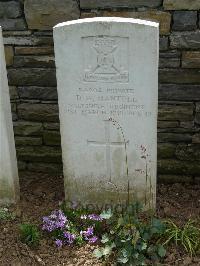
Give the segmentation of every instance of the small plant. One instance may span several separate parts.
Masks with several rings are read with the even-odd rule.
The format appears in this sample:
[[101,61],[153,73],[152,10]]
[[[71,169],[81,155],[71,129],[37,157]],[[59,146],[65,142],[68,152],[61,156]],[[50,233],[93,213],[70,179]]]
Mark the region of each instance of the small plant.
[[185,225],[181,227],[177,226],[174,222],[170,220],[171,221],[165,221],[166,226],[166,230],[164,236],[165,241],[164,241],[163,245],[165,245],[169,243],[174,243],[177,245],[182,245],[184,248],[191,256],[195,255],[198,250],[200,250],[200,228],[196,227],[195,225],[195,221],[189,220]]
[[15,218],[14,214],[10,213],[8,209],[9,208],[0,208],[0,220],[13,220]]
[[26,223],[20,225],[20,235],[21,241],[27,244],[27,245],[36,247],[39,243],[40,238],[40,234],[37,226],[32,224]]
[[98,235],[101,230],[101,224],[104,220],[97,214],[87,214],[83,211],[74,209],[70,209],[64,208],[64,211],[60,210],[55,210],[48,216],[43,217],[43,221],[42,230],[46,231],[51,234],[55,242],[56,246],[60,248],[64,245],[69,245],[76,244],[80,245],[85,242],[91,243],[95,243],[99,239]]
[[[165,230],[164,224],[159,220],[155,218],[150,218],[150,220],[146,220],[139,217],[139,213],[142,209],[139,203],[133,205],[129,205],[123,215],[113,216],[115,215],[107,215],[107,220],[109,225],[109,229],[107,233],[103,235],[101,240],[103,247],[99,248],[94,251],[94,255],[98,258],[106,259],[115,251],[116,256],[116,260],[121,264],[132,265],[136,265],[140,266],[145,264],[149,260],[156,262],[163,258],[165,256],[166,252],[162,244],[157,244],[157,240],[162,236]],[[106,217],[105,212],[102,216]]]

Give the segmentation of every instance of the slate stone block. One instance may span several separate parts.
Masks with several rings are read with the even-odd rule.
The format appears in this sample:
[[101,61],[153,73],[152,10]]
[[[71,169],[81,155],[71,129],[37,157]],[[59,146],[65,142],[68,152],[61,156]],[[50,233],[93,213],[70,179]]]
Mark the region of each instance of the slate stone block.
[[42,0],[44,1],[38,0],[25,0],[24,6],[24,10],[26,19],[28,26],[29,29],[48,30],[52,30],[52,27],[61,22],[76,19],[78,19],[80,15],[80,11],[76,0]]
[[22,14],[22,9],[19,1],[4,1],[6,2],[1,1],[0,4],[0,18],[17,18],[21,16]]
[[148,7],[157,7],[161,5],[162,4],[162,0],[150,0],[152,1],[146,0],[105,0],[80,0],[80,7],[83,9],[89,9],[108,8],[129,8]]
[[57,122],[58,120],[58,106],[54,104],[37,104],[23,103],[18,105],[18,115],[20,119],[29,120],[27,121],[32,121],[47,122],[45,121],[53,122]]
[[172,29],[178,31],[182,31],[193,30],[197,29],[197,11],[175,11],[173,15],[173,22]]

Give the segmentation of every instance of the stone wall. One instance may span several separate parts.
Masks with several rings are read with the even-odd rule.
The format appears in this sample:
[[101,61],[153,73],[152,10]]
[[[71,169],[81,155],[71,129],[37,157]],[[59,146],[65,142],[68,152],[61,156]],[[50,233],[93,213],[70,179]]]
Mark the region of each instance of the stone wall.
[[12,106],[19,170],[25,170],[46,172],[58,174],[62,172],[59,126],[55,69],[53,49],[52,26],[60,22],[74,19],[98,16],[119,16],[155,20],[160,22],[160,40],[159,101],[158,134],[158,168],[159,180],[172,182],[177,181],[182,182],[196,180],[200,180],[200,11],[200,0],[79,0],[28,0],[8,1],[0,1],[0,23],[3,27],[7,66]]

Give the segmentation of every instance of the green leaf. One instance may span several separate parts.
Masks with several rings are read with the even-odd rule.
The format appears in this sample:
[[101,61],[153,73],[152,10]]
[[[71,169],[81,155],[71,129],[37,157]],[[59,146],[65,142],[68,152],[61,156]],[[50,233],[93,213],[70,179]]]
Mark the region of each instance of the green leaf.
[[105,234],[103,235],[102,236],[101,242],[103,243],[107,243],[109,240],[108,236]]
[[96,258],[100,259],[103,255],[103,254],[100,249],[95,249],[93,253]]
[[112,212],[110,208],[109,210],[105,211],[103,211],[100,215],[101,218],[104,219],[110,219],[112,216]]
[[117,228],[118,228],[124,224],[124,219],[121,217],[119,217],[117,223]]
[[120,263],[125,264],[128,262],[128,258],[126,257],[120,257],[116,260]]
[[145,242],[144,241],[141,245],[141,250],[146,250],[147,248],[147,243]]
[[102,248],[102,252],[104,256],[107,256],[111,254],[112,250],[112,246],[110,246],[106,245],[105,248]]
[[110,246],[112,249],[116,247],[116,245],[113,241]]
[[158,246],[158,251],[157,251],[159,256],[162,258],[165,257],[166,253],[166,252],[165,248],[161,245]]
[[124,247],[121,251],[123,257],[127,257],[128,256],[127,251]]
[[115,234],[115,231],[114,230],[110,230],[110,234],[113,234],[111,235]]
[[165,226],[159,219],[153,218],[152,221],[152,226],[151,231],[154,235],[154,233],[161,234],[164,232],[165,228]]

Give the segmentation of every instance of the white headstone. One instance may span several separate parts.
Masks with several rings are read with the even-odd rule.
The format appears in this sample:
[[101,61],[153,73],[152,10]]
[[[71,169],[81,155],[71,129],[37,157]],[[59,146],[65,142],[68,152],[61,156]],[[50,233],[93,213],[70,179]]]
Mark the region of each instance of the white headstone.
[[129,200],[137,199],[145,204],[147,208],[155,208],[156,180],[157,154],[157,104],[158,82],[158,41],[159,31],[157,23],[141,20],[118,18],[94,18],[90,19],[83,19],[59,24],[54,27],[54,34],[59,104],[65,184],[66,201],[75,201],[84,205],[91,204],[105,207],[109,204],[115,205],[126,202],[129,193]]
[[15,203],[19,198],[19,192],[18,173],[16,157],[16,153],[14,139],[12,120],[9,92],[6,69],[5,59],[3,41],[2,34],[2,30],[0,26],[0,204],[4,204]]

